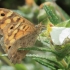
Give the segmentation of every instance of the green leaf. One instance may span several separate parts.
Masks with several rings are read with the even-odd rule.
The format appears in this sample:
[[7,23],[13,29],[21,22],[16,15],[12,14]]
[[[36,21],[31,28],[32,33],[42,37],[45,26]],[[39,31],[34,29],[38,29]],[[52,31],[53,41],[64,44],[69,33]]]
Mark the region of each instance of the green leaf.
[[64,68],[62,64],[55,60],[51,59],[45,59],[47,60],[51,63],[54,63],[56,67],[63,69]]
[[27,5],[23,6],[20,7],[20,6],[17,8],[25,14],[27,14],[31,13],[31,8]]
[[[65,45],[61,46],[62,48],[58,50],[56,50],[56,56],[59,61],[61,60],[66,56],[70,54],[70,43],[66,43],[68,44],[63,44]],[[57,46],[56,45],[56,47],[57,47]]]
[[57,17],[49,7],[49,6],[44,5],[44,7],[43,7],[47,14],[50,21],[54,24],[56,24],[60,22],[59,18]]
[[27,70],[25,66],[22,64],[16,64],[15,66],[16,70]]
[[56,26],[61,27],[70,27],[70,19],[68,20],[67,20],[56,25]]
[[52,64],[47,61],[42,60],[44,59],[34,58],[34,60],[43,65],[47,67],[53,69],[51,70],[56,70],[56,69],[53,64]]
[[44,48],[38,47],[28,47],[26,48],[20,48],[17,50],[33,50],[38,51],[49,52],[55,53],[55,51],[51,49]]
[[64,67],[61,63],[56,60],[58,59],[53,58],[53,56],[49,57],[48,59],[48,57],[42,58],[44,57],[39,58],[41,57],[35,57],[32,59],[36,59],[44,61],[48,63],[48,62],[53,66],[57,67],[58,68],[64,69]]

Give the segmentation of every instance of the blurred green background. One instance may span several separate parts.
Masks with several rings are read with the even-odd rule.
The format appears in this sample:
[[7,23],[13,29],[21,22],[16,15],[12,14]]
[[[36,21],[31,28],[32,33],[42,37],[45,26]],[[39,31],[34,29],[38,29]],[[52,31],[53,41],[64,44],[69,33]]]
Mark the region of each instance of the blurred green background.
[[[25,0],[20,0],[19,2],[18,0],[0,0],[0,7],[4,8],[17,9],[18,8],[18,6],[21,6],[25,4]],[[55,0],[57,4],[70,15],[70,0]],[[37,5],[40,5],[42,3],[46,1],[50,1],[50,0],[35,0],[37,4]],[[52,0],[51,0],[52,1]]]
[[[39,5],[43,3],[44,2],[49,1],[53,1],[54,3],[54,0],[35,0],[36,5],[37,3],[36,8],[34,7],[33,9],[29,7],[26,8],[25,5],[25,0],[0,0],[0,8],[6,8],[11,9],[16,12],[20,13],[20,14],[34,23],[37,24],[41,21],[43,21],[41,20],[47,17],[45,14],[42,15],[44,16],[41,16],[42,13],[45,13],[44,12],[42,9],[41,12],[43,12],[40,14],[39,15],[40,11],[39,8],[38,10]],[[15,64],[17,65],[11,64],[11,62],[7,59],[9,58],[4,57],[0,57],[1,61],[0,62],[0,70],[51,70],[51,69],[41,65],[33,60],[34,59],[29,58],[25,58],[22,62],[21,64]],[[70,14],[70,0],[56,0],[55,3],[59,5],[69,16]],[[59,15],[57,15],[59,18],[59,20],[62,20]],[[43,45],[42,46],[40,42],[40,45],[38,41],[38,43],[36,43],[42,47]],[[37,52],[35,53],[40,53],[42,56],[42,53],[41,52]],[[54,13],[55,11],[56,10],[51,7],[53,9]],[[2,54],[0,51],[0,56]],[[2,51],[1,47],[0,50]],[[29,12],[28,10],[29,8]],[[40,16],[40,19],[39,17]]]

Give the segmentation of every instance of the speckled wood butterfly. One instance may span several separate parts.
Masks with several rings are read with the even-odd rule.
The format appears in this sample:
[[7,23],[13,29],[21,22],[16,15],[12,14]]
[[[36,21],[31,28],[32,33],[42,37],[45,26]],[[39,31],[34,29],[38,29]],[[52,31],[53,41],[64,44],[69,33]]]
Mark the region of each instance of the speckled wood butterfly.
[[29,21],[23,17],[22,17],[16,13],[10,10],[2,8],[0,8],[0,35],[2,35],[3,36],[0,41],[1,45],[6,53],[7,53],[9,58],[11,61],[11,62],[15,63],[19,63],[25,56],[28,51],[18,51],[18,48],[31,47],[33,46],[37,38],[37,37],[41,30],[42,25],[41,24],[35,25],[33,24]]

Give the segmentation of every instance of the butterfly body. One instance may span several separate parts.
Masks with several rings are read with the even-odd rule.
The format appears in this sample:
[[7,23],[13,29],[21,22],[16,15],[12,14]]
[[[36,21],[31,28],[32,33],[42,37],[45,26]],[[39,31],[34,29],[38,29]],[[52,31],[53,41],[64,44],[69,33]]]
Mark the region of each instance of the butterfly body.
[[22,17],[14,12],[10,10],[2,8],[0,8],[0,35],[4,36],[3,37],[1,40],[1,44],[3,47],[3,48],[8,55],[8,56],[13,63],[19,63],[22,59],[22,57],[23,59],[28,51],[18,51],[19,48],[30,47],[32,47],[34,44],[36,40],[39,33],[40,33],[41,29],[42,26],[40,24],[36,26],[26,19]]

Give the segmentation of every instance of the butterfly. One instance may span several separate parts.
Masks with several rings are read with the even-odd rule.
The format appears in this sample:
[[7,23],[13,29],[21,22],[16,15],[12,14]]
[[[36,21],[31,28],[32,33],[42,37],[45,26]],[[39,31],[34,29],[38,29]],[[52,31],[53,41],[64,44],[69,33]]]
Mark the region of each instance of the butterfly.
[[25,50],[23,51],[18,50],[19,48],[32,47],[36,41],[37,37],[39,34],[41,30],[42,26],[41,24],[35,25],[23,17],[16,13],[11,10],[3,8],[0,8],[0,35],[3,37],[0,39],[0,43],[5,52],[8,54],[8,58],[10,59],[12,63],[20,63],[25,56],[25,55],[29,52]]

